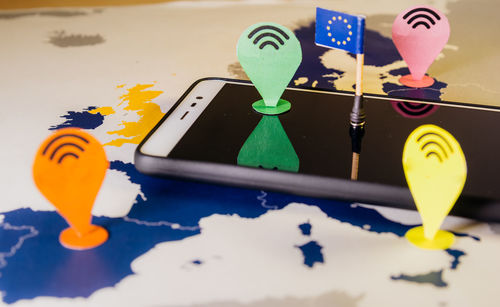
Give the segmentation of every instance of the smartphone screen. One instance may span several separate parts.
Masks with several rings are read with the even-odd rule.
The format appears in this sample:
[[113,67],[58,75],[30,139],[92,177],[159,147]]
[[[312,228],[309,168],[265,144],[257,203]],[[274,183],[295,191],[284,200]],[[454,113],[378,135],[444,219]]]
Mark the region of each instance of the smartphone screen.
[[[273,118],[269,124],[269,117],[255,112],[251,104],[261,98],[255,87],[242,84],[226,83],[207,107],[169,154],[168,158],[235,165],[242,165],[240,159],[251,134],[257,143],[252,147],[255,152],[247,152],[245,157],[262,157],[264,166],[258,163],[253,166],[320,176],[350,179],[352,159],[351,139],[349,133],[349,116],[353,103],[353,97],[349,95],[334,95],[318,92],[286,90],[282,97],[291,103],[291,110]],[[467,161],[468,174],[463,194],[472,197],[500,199],[500,181],[497,177],[499,173],[500,141],[494,136],[500,127],[500,113],[478,109],[383,100],[374,98],[365,98],[366,128],[360,155],[358,181],[407,187],[402,166],[402,153],[406,139],[413,130],[422,124],[435,124],[450,132],[460,143]],[[285,143],[283,131],[289,142],[287,153],[269,152],[264,155],[258,151],[259,146],[269,148],[269,143]],[[290,167],[273,167],[265,161]],[[279,133],[278,140],[273,139]]]

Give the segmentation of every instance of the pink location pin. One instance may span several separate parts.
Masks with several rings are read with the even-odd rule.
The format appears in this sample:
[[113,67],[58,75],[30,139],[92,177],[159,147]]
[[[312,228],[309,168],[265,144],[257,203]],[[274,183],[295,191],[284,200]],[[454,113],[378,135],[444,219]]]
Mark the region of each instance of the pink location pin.
[[436,9],[429,6],[415,6],[404,11],[397,16],[393,24],[392,31],[392,39],[401,56],[407,64],[411,74],[401,77],[399,81],[403,84],[410,87],[427,87],[432,85],[435,80],[430,77],[425,75],[426,71],[441,51],[447,42],[450,34],[450,28],[448,20],[445,15],[440,12]]

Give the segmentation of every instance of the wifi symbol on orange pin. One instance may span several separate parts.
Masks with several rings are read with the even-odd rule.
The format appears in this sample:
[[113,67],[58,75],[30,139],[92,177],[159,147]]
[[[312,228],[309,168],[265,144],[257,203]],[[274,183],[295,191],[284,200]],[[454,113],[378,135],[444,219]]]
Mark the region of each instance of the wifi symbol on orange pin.
[[56,208],[58,212],[71,226],[60,233],[59,240],[62,245],[68,248],[81,250],[95,247],[100,245],[108,239],[108,232],[102,227],[91,224],[91,213],[95,199],[103,181],[109,165],[103,146],[91,135],[75,128],[65,128],[57,131],[46,139],[40,146],[36,155],[33,167],[33,175],[35,183],[40,191]]
[[429,249],[446,249],[454,243],[454,235],[449,232],[440,230],[440,226],[451,210],[461,193],[466,180],[467,172],[466,160],[459,143],[449,132],[435,125],[423,125],[412,131],[405,144],[402,161],[406,179],[411,193],[421,217],[423,225],[409,230],[406,235],[409,241],[419,247]]

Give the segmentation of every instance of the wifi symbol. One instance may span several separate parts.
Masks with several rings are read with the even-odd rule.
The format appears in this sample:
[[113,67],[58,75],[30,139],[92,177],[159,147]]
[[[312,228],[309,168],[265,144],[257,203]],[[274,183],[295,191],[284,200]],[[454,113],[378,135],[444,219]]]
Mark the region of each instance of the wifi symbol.
[[435,132],[426,132],[416,139],[420,146],[420,150],[425,154],[426,158],[431,158],[429,157],[434,156],[442,163],[444,159],[448,159],[449,154],[453,154],[453,149],[449,142],[441,135]]
[[[62,152],[57,159],[57,163],[60,164],[64,161],[65,158],[71,157],[79,159],[81,153],[85,151],[83,147],[73,141],[75,138],[87,144],[90,142],[87,139],[79,135],[75,134],[62,134],[54,137],[47,145],[43,150],[42,155],[47,155],[52,162],[56,156],[58,152]],[[60,142],[56,141],[60,140]]]
[[[262,40],[264,41],[259,45],[259,49],[262,49],[268,45],[273,46],[277,50],[279,50],[279,45],[274,41],[277,41],[282,47],[285,43],[284,39],[288,41],[289,37],[285,32],[279,28],[271,25],[263,25],[258,27],[248,34],[248,39],[251,39],[260,32],[264,30],[264,32],[260,34],[253,40],[253,44],[256,45]],[[266,30],[271,30],[267,32]],[[278,32],[276,33],[273,32]]]
[[407,23],[410,26],[413,22],[412,28],[414,29],[421,25],[426,27],[427,29],[431,29],[431,24],[434,25],[436,24],[436,18],[438,21],[442,19],[441,18],[438,13],[436,13],[433,9],[421,7],[411,10],[403,16],[404,21],[408,18]]
[[439,106],[431,104],[414,103],[405,101],[395,101],[391,102],[394,109],[400,114],[405,117],[410,118],[423,118],[432,114],[439,108]]

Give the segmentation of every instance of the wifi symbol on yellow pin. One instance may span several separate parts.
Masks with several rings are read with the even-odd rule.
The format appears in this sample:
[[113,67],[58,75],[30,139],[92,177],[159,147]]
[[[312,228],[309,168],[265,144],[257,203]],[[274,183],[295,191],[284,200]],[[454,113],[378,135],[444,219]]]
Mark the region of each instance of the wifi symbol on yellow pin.
[[466,180],[467,168],[464,154],[457,140],[447,131],[435,125],[422,125],[413,131],[409,136],[404,146],[402,161],[406,179],[417,208],[422,219],[423,226],[409,230],[406,236],[412,243],[420,247],[430,249],[445,249],[452,245],[454,241],[453,234],[439,229],[444,220],[451,210],[461,193]]
[[[444,160],[449,158],[449,157],[454,151],[449,141],[447,141],[445,137],[437,132],[432,131],[433,127],[429,127],[428,131],[424,131],[417,139],[417,143],[422,146],[419,147],[427,159],[434,157],[441,163],[445,162]],[[434,126],[438,128],[440,127]]]

